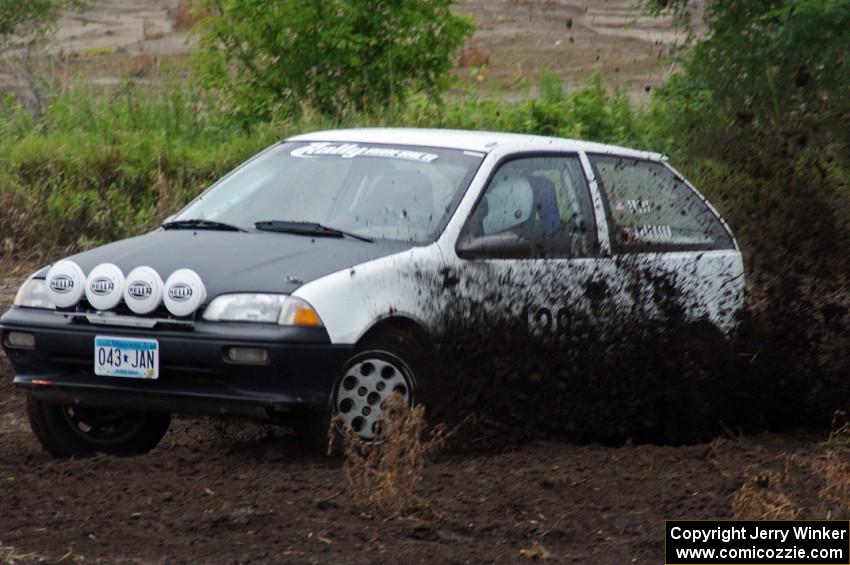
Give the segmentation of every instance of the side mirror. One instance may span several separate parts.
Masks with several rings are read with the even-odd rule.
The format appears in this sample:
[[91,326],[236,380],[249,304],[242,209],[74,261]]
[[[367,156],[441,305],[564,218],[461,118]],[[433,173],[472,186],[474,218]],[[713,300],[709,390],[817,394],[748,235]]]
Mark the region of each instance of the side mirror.
[[459,257],[466,259],[474,259],[485,258],[496,259],[527,258],[532,255],[532,245],[527,241],[511,233],[503,233],[491,235],[467,238],[457,244],[456,251]]

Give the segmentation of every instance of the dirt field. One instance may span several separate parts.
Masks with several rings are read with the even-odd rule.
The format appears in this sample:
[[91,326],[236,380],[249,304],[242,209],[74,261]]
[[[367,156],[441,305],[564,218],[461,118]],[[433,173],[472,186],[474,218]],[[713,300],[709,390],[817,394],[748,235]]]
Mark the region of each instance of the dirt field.
[[21,396],[11,391],[8,365],[4,365],[0,386],[0,562],[247,563],[280,562],[303,563],[487,563],[528,562],[531,547],[554,563],[627,564],[660,562],[662,520],[674,518],[722,518],[730,516],[731,498],[749,466],[773,466],[782,451],[807,455],[819,451],[822,436],[801,433],[716,440],[710,444],[676,447],[643,445],[615,448],[548,441],[476,451],[450,450],[427,468],[422,493],[439,513],[438,518],[379,519],[355,510],[344,490],[341,462],[304,454],[287,430],[234,421],[223,425],[210,420],[178,419],[158,449],[146,456],[131,458],[100,457],[74,461],[53,460],[43,452],[28,429]]
[[[23,407],[23,395],[12,390],[9,363],[0,356],[0,563],[66,562],[135,563],[528,563],[536,557],[553,563],[638,564],[661,562],[661,532],[664,518],[729,518],[733,494],[751,468],[778,468],[785,453],[809,457],[822,453],[824,434],[802,433],[716,438],[713,442],[681,447],[648,445],[608,447],[549,440],[516,445],[492,439],[499,430],[475,431],[459,445],[452,445],[426,468],[420,494],[433,506],[436,516],[389,519],[369,515],[354,507],[345,487],[341,460],[307,454],[287,429],[238,420],[177,419],[159,447],[148,455],[131,458],[98,457],[80,460],[55,460],[46,454],[31,433]],[[21,276],[17,271],[0,282],[0,302],[5,310]],[[815,492],[817,487],[801,481],[796,488]]]
[[633,10],[633,0],[464,0],[458,3],[458,10],[474,15],[478,23],[477,32],[467,47],[481,54],[488,63],[481,76],[485,87],[511,91],[523,91],[544,67],[563,77],[568,88],[579,87],[590,73],[602,71],[609,83],[626,88],[633,99],[641,99],[653,87],[663,82],[673,68],[664,56],[667,47],[683,40],[684,36],[672,28],[669,18],[652,18],[641,16]]
[[[204,419],[177,419],[158,449],[143,457],[54,460],[44,453],[30,431],[23,409],[23,396],[12,389],[10,367],[0,360],[0,563],[60,562],[143,563],[522,563],[540,559],[552,563],[617,564],[662,562],[662,520],[677,518],[725,518],[731,515],[732,496],[751,468],[776,468],[783,454],[797,454],[805,458],[822,453],[824,435],[805,432],[726,438],[684,447],[646,445],[607,447],[551,440],[512,445],[468,440],[463,448],[453,445],[426,469],[421,492],[437,515],[384,520],[354,508],[344,486],[341,461],[305,454],[288,430],[239,421],[223,423]],[[680,39],[666,20],[634,19],[629,0],[463,0],[458,8],[477,16],[478,32],[468,48],[476,54],[484,89],[520,93],[530,88],[543,65],[561,74],[571,88],[597,69],[638,99],[670,72],[660,55],[665,46]],[[174,29],[168,11],[177,0],[100,0],[92,13],[64,18],[57,38],[70,75],[78,70],[104,85],[120,81],[131,65],[150,56],[183,60],[186,31]],[[5,309],[21,275],[32,270],[24,267],[0,282],[0,309]],[[796,488],[814,493],[816,486],[802,482]]]

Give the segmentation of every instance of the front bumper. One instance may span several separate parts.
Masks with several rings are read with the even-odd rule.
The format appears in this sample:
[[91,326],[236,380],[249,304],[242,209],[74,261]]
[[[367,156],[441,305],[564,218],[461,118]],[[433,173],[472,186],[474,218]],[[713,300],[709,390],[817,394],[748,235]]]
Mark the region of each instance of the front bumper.
[[[51,311],[12,307],[0,320],[3,347],[15,369],[14,384],[43,400],[70,405],[164,411],[189,414],[240,415],[260,417],[298,409],[324,410],[328,408],[333,383],[354,346],[331,344],[325,329],[284,327],[264,324],[196,322],[193,327],[141,329],[99,325]],[[96,376],[94,372],[94,338],[98,335],[155,339],[159,341],[160,373],[157,380]],[[269,352],[269,362],[262,365],[235,364],[227,358],[227,349],[234,346],[266,348]],[[24,331],[35,335],[35,349],[20,349],[8,345],[9,331]]]

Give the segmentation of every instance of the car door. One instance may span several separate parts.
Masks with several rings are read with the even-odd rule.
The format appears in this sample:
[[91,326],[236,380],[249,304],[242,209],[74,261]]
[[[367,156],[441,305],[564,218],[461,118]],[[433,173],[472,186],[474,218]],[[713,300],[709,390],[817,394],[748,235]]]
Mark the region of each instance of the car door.
[[590,315],[593,286],[588,284],[601,248],[594,210],[594,201],[578,153],[527,153],[505,156],[494,168],[483,190],[468,214],[453,249],[446,250],[446,260],[456,281],[452,288],[452,311],[460,313],[459,318],[475,326],[472,330],[482,335],[505,336],[505,331],[521,327],[536,336],[553,336],[566,333]]
[[736,314],[742,304],[743,286],[743,265],[740,253],[730,231],[706,200],[675,171],[664,162],[607,154],[587,154],[591,180],[598,189],[604,206],[613,263],[601,267],[607,272],[606,281],[609,293],[617,297],[620,316],[634,323],[658,321],[673,323],[684,321],[708,321],[726,331],[734,327]]

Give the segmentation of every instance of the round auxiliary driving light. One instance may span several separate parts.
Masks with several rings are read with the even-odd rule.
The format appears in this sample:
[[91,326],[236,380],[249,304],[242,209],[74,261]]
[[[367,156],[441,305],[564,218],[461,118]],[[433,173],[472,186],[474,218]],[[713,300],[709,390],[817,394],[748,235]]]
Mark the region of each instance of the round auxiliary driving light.
[[79,265],[69,260],[61,260],[53,265],[48,272],[46,278],[48,298],[58,307],[66,308],[77,304],[84,293],[85,275]]
[[199,275],[190,269],[179,269],[170,275],[165,283],[164,303],[169,312],[176,316],[187,316],[195,312],[206,298],[206,289]]
[[127,276],[124,291],[124,300],[130,310],[137,314],[143,315],[155,311],[162,301],[164,290],[164,284],[158,272],[152,268],[147,266],[135,267]]
[[123,273],[115,264],[104,263],[95,267],[89,274],[86,280],[85,291],[86,297],[90,305],[97,310],[106,310],[114,308],[121,301],[125,279]]

